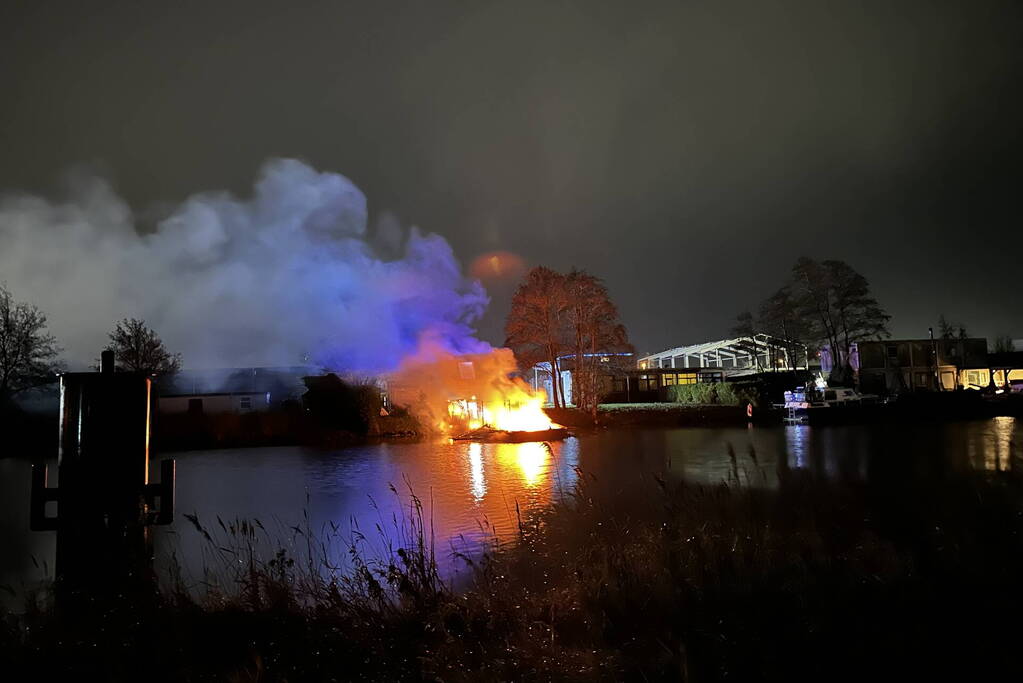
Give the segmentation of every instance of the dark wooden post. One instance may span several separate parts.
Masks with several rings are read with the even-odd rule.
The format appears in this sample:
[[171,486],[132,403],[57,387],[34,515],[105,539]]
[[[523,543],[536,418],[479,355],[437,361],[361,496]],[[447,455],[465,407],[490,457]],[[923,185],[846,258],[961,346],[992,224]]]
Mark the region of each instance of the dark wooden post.
[[[144,373],[114,372],[112,351],[103,353],[100,373],[67,373],[60,377],[60,428],[58,489],[46,488],[46,466],[33,467],[31,510],[31,528],[38,530],[57,529],[57,545],[55,573],[59,599],[65,602],[128,595],[152,585],[152,547],[147,525],[154,523],[170,523],[173,513],[174,461],[162,462],[160,484],[150,484],[149,451],[152,379]],[[47,517],[45,511],[46,502],[57,501],[57,517]],[[160,504],[158,513],[154,508],[157,498]]]

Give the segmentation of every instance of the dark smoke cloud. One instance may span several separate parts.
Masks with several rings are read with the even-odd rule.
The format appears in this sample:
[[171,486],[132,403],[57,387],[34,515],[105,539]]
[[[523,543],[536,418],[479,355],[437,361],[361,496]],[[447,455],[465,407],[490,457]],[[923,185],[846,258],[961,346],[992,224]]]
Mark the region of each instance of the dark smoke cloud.
[[68,198],[58,203],[33,195],[13,195],[0,199],[0,277],[17,297],[42,307],[73,366],[94,360],[116,320],[125,317],[143,317],[191,367],[316,364],[346,370],[372,372],[394,369],[405,355],[415,351],[424,336],[433,344],[457,353],[487,348],[473,337],[472,323],[484,312],[489,300],[479,282],[465,278],[449,244],[440,236],[402,228],[393,215],[382,216],[375,231],[367,231],[367,199],[353,183],[339,174],[320,172],[297,160],[276,159],[265,162],[250,198],[238,198],[224,191],[192,195],[169,213],[150,234],[140,234],[134,212],[103,177],[81,171],[74,176]]

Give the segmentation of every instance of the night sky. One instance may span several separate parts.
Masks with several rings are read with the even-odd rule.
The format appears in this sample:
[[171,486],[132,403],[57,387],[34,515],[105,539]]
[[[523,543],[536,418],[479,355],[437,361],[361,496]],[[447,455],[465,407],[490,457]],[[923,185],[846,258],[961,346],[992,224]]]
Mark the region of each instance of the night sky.
[[[797,256],[845,259],[868,277],[893,316],[893,335],[923,337],[942,311],[977,335],[1023,337],[1023,231],[1020,226],[1023,95],[1023,2],[625,2],[306,3],[148,2],[6,2],[0,9],[0,188],[50,194],[69,167],[85,163],[103,170],[141,216],[143,228],[161,217],[162,207],[212,187],[247,193],[266,157],[294,157],[348,177],[367,194],[371,216],[386,212],[448,238],[464,265],[490,249],[519,253],[528,265],[584,268],[605,279],[641,352],[725,337],[735,315],[778,287]],[[490,285],[493,302],[479,329],[484,338],[500,343],[510,284]]]

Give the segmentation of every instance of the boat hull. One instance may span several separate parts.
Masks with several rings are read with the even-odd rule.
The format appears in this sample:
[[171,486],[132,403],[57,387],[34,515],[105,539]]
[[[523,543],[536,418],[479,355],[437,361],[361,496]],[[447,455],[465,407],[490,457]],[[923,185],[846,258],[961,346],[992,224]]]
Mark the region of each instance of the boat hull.
[[551,430],[531,431],[477,430],[454,437],[453,440],[460,441],[473,441],[487,443],[521,443],[545,441],[560,441],[571,435],[567,429],[556,428]]
[[885,412],[883,404],[855,404],[857,405],[831,406],[815,406],[791,409],[785,419],[787,423],[806,424],[843,424],[877,420],[884,416]]

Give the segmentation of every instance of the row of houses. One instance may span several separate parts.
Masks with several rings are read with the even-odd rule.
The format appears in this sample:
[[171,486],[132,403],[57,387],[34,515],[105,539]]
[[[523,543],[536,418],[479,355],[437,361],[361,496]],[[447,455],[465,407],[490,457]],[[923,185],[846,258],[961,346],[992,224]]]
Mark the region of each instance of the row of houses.
[[[964,338],[960,339],[915,339],[863,341],[851,344],[848,353],[848,364],[853,370],[858,388],[865,393],[893,394],[908,391],[925,391],[967,389],[978,390],[992,388],[1005,390],[1023,382],[1023,340],[1014,343],[1014,351],[989,353],[986,338]],[[830,350],[826,347],[820,351],[821,372],[828,374],[834,369],[835,361]]]

